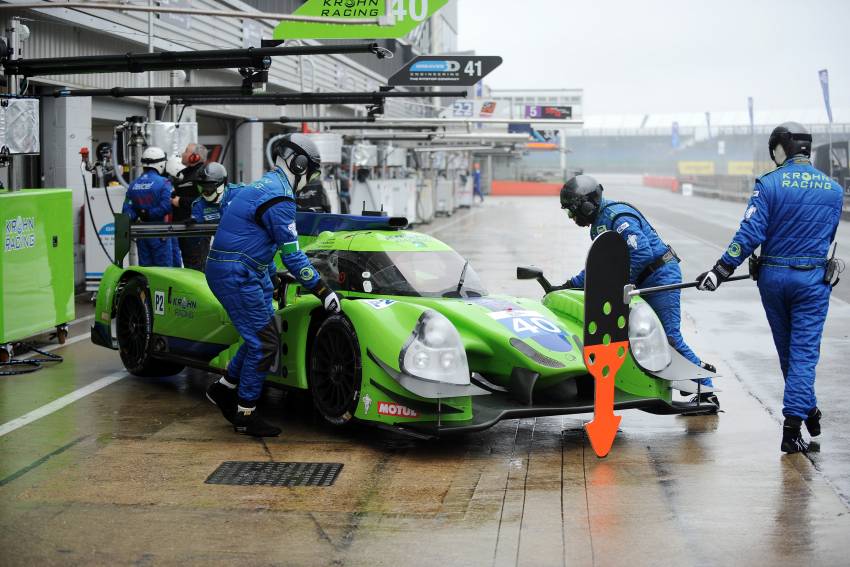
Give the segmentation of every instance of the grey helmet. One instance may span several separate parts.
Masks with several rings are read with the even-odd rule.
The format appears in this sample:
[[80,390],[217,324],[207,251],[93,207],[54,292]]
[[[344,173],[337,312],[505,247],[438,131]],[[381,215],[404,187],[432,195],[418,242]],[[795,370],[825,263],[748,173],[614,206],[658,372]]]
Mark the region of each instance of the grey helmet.
[[[778,164],[782,163],[787,159],[795,155],[804,155],[808,158],[811,154],[812,136],[804,126],[796,122],[785,122],[774,129],[769,138],[769,151],[771,159]],[[784,154],[784,160],[781,155],[777,157],[777,147],[781,147]]]
[[272,151],[272,156],[276,165],[284,169],[293,176],[293,190],[297,191],[320,174],[321,170],[321,157],[318,147],[308,136],[298,133],[294,133],[283,136],[275,142]]
[[223,193],[227,180],[227,172],[224,166],[217,162],[210,162],[204,166],[195,179],[194,183],[202,198],[210,202],[217,202]]
[[560,192],[560,198],[561,208],[567,210],[570,217],[574,219],[579,226],[588,226],[593,223],[598,213],[602,198],[603,186],[590,176],[581,174],[572,178],[565,183]]

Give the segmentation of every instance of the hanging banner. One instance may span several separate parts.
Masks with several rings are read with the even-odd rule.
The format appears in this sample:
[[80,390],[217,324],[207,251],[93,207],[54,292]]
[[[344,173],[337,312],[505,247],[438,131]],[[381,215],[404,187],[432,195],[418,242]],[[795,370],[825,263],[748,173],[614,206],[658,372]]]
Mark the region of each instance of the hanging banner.
[[828,69],[823,69],[818,71],[820,83],[821,83],[823,94],[825,104],[829,122],[831,125],[833,122],[833,118],[830,101],[829,88],[829,84]]
[[309,0],[295,11],[293,15],[357,20],[365,18],[379,18],[386,17],[387,4],[391,6],[392,25],[348,25],[285,21],[277,25],[272,38],[289,40],[294,39],[395,39],[402,38],[433,15],[437,11],[449,2],[447,0]]
[[679,124],[676,120],[672,123],[671,140],[671,146],[674,148],[678,148],[680,143],[679,130]]
[[388,84],[392,86],[440,86],[444,85],[468,87],[477,83],[502,63],[502,58],[497,56],[439,56],[427,55],[417,57],[409,62],[389,79]]

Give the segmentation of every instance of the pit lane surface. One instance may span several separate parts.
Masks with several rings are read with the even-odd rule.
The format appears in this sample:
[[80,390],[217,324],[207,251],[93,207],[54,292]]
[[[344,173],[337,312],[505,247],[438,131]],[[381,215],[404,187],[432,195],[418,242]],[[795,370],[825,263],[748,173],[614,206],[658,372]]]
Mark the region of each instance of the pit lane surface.
[[[724,413],[717,417],[681,418],[624,412],[620,432],[608,459],[596,459],[581,430],[582,416],[511,420],[482,433],[439,441],[417,441],[370,429],[338,432],[320,423],[295,400],[270,391],[265,408],[280,415],[284,436],[260,441],[235,436],[202,393],[211,376],[194,372],[155,381],[128,376],[0,436],[0,543],[4,565],[56,564],[351,565],[476,565],[747,564],[844,564],[850,551],[848,401],[843,382],[850,325],[849,286],[839,285],[831,303],[818,378],[819,402],[825,414],[822,452],[809,457],[779,455],[781,377],[755,286],[748,282],[726,285],[714,294],[684,293],[684,335],[696,352],[720,368]],[[501,198],[422,228],[451,244],[468,257],[491,291],[539,297],[537,284],[512,279],[517,264],[542,266],[553,281],[562,281],[580,268],[589,242],[586,232],[571,225],[552,198]],[[682,258],[687,278],[712,265],[743,213],[744,204],[683,197],[637,186],[630,177],[603,178],[610,196],[638,204]],[[0,379],[0,426],[122,370],[117,354],[83,340],[59,350],[66,362],[35,374]],[[228,487],[203,484],[207,476],[224,460],[331,461],[346,465],[333,488]],[[88,320],[72,327],[72,337],[87,332]],[[846,222],[838,232],[842,243],[849,237]]]

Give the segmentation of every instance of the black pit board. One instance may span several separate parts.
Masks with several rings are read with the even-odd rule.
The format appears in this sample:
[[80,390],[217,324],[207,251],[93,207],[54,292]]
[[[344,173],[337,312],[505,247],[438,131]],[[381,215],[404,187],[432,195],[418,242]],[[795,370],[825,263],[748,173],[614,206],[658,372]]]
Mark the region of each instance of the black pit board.
[[[594,239],[586,261],[585,294],[585,326],[584,343],[585,347],[594,345],[605,344],[603,338],[607,335],[610,342],[628,341],[628,327],[629,305],[623,302],[623,287],[629,283],[630,255],[628,247],[622,236],[612,231],[605,231]],[[591,322],[597,323],[591,334],[589,327]],[[621,321],[625,321],[625,325],[620,325]]]
[[206,479],[205,484],[218,484],[222,485],[294,487],[312,486],[325,487],[332,486],[343,467],[342,463],[279,462],[258,461],[225,461]]

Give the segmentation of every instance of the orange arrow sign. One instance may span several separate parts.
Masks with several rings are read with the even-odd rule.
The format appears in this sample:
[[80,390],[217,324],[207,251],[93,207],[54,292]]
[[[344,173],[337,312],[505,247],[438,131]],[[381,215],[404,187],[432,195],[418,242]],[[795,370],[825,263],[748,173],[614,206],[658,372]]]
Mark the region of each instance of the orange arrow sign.
[[605,457],[609,453],[622,418],[614,413],[615,377],[625,358],[625,354],[628,350],[628,340],[607,344],[586,345],[584,349],[585,363],[595,382],[594,418],[585,428],[593,449],[598,457]]

